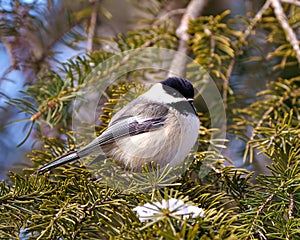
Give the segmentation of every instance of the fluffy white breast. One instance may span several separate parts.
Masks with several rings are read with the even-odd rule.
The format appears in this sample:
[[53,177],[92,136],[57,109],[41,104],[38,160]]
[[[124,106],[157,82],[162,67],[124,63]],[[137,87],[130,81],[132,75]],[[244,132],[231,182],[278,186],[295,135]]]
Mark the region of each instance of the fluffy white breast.
[[181,122],[179,129],[180,135],[178,135],[177,141],[179,142],[179,146],[175,156],[174,157],[170,162],[170,166],[176,166],[183,163],[183,162],[188,154],[195,145],[197,141],[198,137],[198,134],[200,126],[200,122],[198,118],[193,114],[189,114],[188,116],[180,115],[176,117],[181,118],[179,122]]
[[149,163],[152,161],[156,164],[159,164],[162,168],[168,164],[173,167],[177,166],[183,163],[190,151],[197,141],[200,124],[198,118],[194,115],[190,114],[190,116],[183,115],[174,109],[173,109],[171,114],[170,114],[166,123],[162,128],[149,132],[128,137],[125,139],[120,139],[115,143],[112,151],[110,151],[110,155],[118,161],[122,162],[128,168],[135,170],[141,171],[142,165]]

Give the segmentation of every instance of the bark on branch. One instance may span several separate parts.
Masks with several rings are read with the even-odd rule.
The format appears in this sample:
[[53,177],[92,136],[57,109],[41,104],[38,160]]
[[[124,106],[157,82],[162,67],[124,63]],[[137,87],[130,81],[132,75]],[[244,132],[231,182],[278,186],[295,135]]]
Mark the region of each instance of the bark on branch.
[[173,59],[169,70],[168,77],[177,76],[183,76],[185,71],[188,52],[188,48],[187,43],[190,37],[188,33],[187,32],[188,28],[189,20],[193,20],[197,18],[201,13],[206,5],[208,1],[209,0],[191,0],[188,6],[187,7],[186,11],[181,20],[181,22],[179,26],[176,31],[176,35],[177,35],[179,39],[179,43],[177,51]]

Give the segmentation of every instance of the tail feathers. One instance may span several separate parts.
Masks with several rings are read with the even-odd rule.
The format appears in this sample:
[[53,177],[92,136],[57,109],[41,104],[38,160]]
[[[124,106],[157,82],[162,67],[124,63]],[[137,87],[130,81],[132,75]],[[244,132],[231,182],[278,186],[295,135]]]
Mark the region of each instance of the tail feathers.
[[47,164],[41,167],[37,172],[38,174],[46,172],[51,170],[52,169],[70,162],[80,159],[76,151],[74,152],[70,152],[62,156]]

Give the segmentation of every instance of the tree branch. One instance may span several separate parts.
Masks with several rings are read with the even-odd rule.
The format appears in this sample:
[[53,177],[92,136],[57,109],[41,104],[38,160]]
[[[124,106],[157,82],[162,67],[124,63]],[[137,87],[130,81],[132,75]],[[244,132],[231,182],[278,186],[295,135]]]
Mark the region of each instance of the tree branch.
[[271,202],[275,195],[276,194],[273,194],[269,196],[264,203],[264,205],[263,203],[257,211],[254,219],[251,226],[247,236],[246,239],[247,240],[249,239],[251,234],[252,234],[255,224],[258,218],[258,217],[263,210],[269,202]]
[[297,6],[300,6],[300,1],[294,0],[281,0],[281,2],[285,3],[289,3]]
[[252,30],[253,30],[254,27],[257,23],[262,17],[262,16],[267,9],[269,8],[271,3],[270,0],[267,0],[263,6],[261,8],[256,14],[254,18],[251,21],[249,26],[246,30],[243,36],[243,40],[246,40],[249,35],[250,35]]
[[288,214],[289,218],[293,217],[294,207],[295,207],[294,200],[294,196],[291,192],[291,194],[289,194],[290,201]]
[[180,15],[185,13],[186,11],[186,9],[184,8],[180,8],[178,9],[174,9],[162,15],[158,18],[159,19],[155,21],[154,26],[156,22],[162,21],[167,19],[175,15]]
[[[271,4],[269,0],[267,0],[260,10],[256,13],[255,17],[251,20],[250,24],[243,34],[241,41],[243,43],[249,36],[254,27],[257,23],[262,17],[263,13],[269,8],[270,4]],[[236,61],[236,57],[232,58],[232,59],[226,72],[226,79],[224,80],[223,87],[223,95],[222,95],[225,108],[226,110],[227,106],[227,91],[230,77],[234,68],[235,63]],[[243,47],[241,46],[240,45],[239,50]]]
[[286,16],[282,7],[279,0],[270,0],[271,2],[272,7],[274,8],[274,12],[276,16],[276,17],[281,25],[283,30],[284,30],[286,36],[286,40],[291,44],[295,52],[298,63],[299,68],[300,66],[300,53],[299,42],[296,35],[294,31],[289,24],[287,16]]
[[100,1],[98,0],[93,0],[94,4],[92,14],[91,12],[91,17],[90,24],[88,30],[87,42],[86,49],[89,52],[93,51],[93,41],[96,29],[97,22],[98,10]]
[[177,52],[174,57],[170,66],[168,77],[171,77],[175,75],[183,75],[185,71],[188,51],[188,48],[187,43],[190,37],[188,33],[187,32],[188,28],[189,20],[193,20],[197,18],[201,13],[206,4],[207,4],[208,0],[191,0],[188,6],[187,7],[186,11],[181,20],[181,22],[179,26],[176,31],[176,35],[177,35],[179,39],[179,43],[178,47]]

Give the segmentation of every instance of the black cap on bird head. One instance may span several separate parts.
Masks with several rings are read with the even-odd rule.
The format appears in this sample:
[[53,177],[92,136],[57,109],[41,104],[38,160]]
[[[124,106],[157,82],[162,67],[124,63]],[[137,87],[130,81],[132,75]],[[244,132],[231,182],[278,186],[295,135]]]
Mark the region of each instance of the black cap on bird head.
[[[168,87],[164,87],[165,91],[172,94],[172,95],[176,97],[175,91],[174,90],[175,90],[181,94],[181,96],[177,95],[178,97],[182,97],[183,96],[188,99],[193,99],[194,97],[194,90],[193,86],[187,79],[176,77],[170,77],[160,83]],[[172,89],[172,92],[169,91],[171,91]]]

